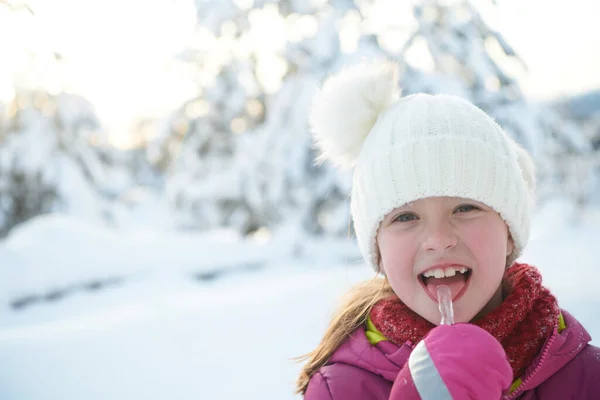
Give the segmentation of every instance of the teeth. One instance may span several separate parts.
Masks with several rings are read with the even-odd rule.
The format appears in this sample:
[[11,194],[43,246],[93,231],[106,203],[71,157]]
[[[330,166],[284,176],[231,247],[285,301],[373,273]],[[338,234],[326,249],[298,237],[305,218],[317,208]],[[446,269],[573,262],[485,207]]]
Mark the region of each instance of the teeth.
[[431,277],[442,278],[444,277],[444,273],[443,269],[437,268],[439,269],[433,269],[428,271],[423,274],[426,277]]
[[468,268],[464,267],[458,268],[449,267],[445,269],[439,268],[429,270],[422,274],[426,278],[430,277],[434,277],[440,279],[440,278],[449,277],[455,276],[457,272],[464,273],[468,272]]

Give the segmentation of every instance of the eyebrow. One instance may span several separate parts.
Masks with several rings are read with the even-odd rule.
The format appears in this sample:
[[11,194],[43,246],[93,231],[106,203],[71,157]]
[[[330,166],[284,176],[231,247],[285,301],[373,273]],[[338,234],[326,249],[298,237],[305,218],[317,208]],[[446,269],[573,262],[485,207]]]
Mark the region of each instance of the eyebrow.
[[410,209],[414,208],[414,203],[412,202],[408,202],[393,209],[397,211],[403,208],[410,208]]

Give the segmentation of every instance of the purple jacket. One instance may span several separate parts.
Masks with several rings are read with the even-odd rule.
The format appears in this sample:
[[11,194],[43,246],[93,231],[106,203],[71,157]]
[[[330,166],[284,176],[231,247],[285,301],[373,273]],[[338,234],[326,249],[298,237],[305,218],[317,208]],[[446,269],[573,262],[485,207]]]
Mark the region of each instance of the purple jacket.
[[[382,341],[372,346],[365,334],[365,330],[362,326],[333,354],[328,365],[324,366],[311,378],[305,396],[305,400],[404,400],[391,393],[394,382],[405,365],[414,347],[409,342],[399,347],[388,341]],[[558,399],[600,399],[600,349],[588,344],[591,337],[579,322],[567,312],[563,311],[566,328],[559,333],[557,327],[545,344],[540,354],[527,369],[521,385],[507,399]]]

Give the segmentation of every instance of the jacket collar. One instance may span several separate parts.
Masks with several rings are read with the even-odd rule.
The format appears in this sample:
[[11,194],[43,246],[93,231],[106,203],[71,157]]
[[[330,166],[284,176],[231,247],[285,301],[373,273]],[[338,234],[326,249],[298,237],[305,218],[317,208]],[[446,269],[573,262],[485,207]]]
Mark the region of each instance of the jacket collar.
[[558,325],[554,330],[553,334],[548,338],[540,353],[526,371],[523,378],[522,385],[517,388],[519,392],[530,390],[538,386],[549,378],[564,366],[575,358],[586,346],[591,341],[591,337],[585,328],[571,314],[566,311],[562,310],[562,313],[566,327],[559,332]]
[[328,364],[341,363],[355,366],[381,376],[387,380],[393,382],[401,369],[406,363],[412,350],[412,344],[408,342],[401,346],[399,346],[389,341],[381,341],[375,345],[370,344],[365,332],[365,327],[361,326],[335,351]]
[[[380,376],[392,383],[400,371],[406,363],[414,345],[413,343],[407,342],[400,347],[386,340],[381,340],[373,346],[367,337],[365,327],[361,326],[335,351],[328,364],[341,363],[355,366]],[[514,394],[535,388],[545,381],[570,361],[574,359],[591,339],[590,335],[580,323],[570,314],[563,309],[562,313],[567,328],[560,331],[558,324],[542,348],[542,350],[525,372],[523,380],[519,384]]]

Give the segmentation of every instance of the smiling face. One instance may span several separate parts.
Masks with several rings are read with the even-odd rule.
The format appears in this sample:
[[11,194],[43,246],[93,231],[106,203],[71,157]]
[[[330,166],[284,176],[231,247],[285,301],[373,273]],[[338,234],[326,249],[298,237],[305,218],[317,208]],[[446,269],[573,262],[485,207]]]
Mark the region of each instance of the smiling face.
[[377,234],[377,241],[380,257],[380,266],[400,300],[415,312],[436,325],[440,324],[440,313],[437,302],[436,287],[442,284],[449,286],[452,292],[455,322],[468,322],[491,311],[502,302],[501,282],[506,265],[507,256],[514,249],[504,220],[493,210],[480,202],[454,197],[431,197],[418,200],[393,210],[382,221]]

